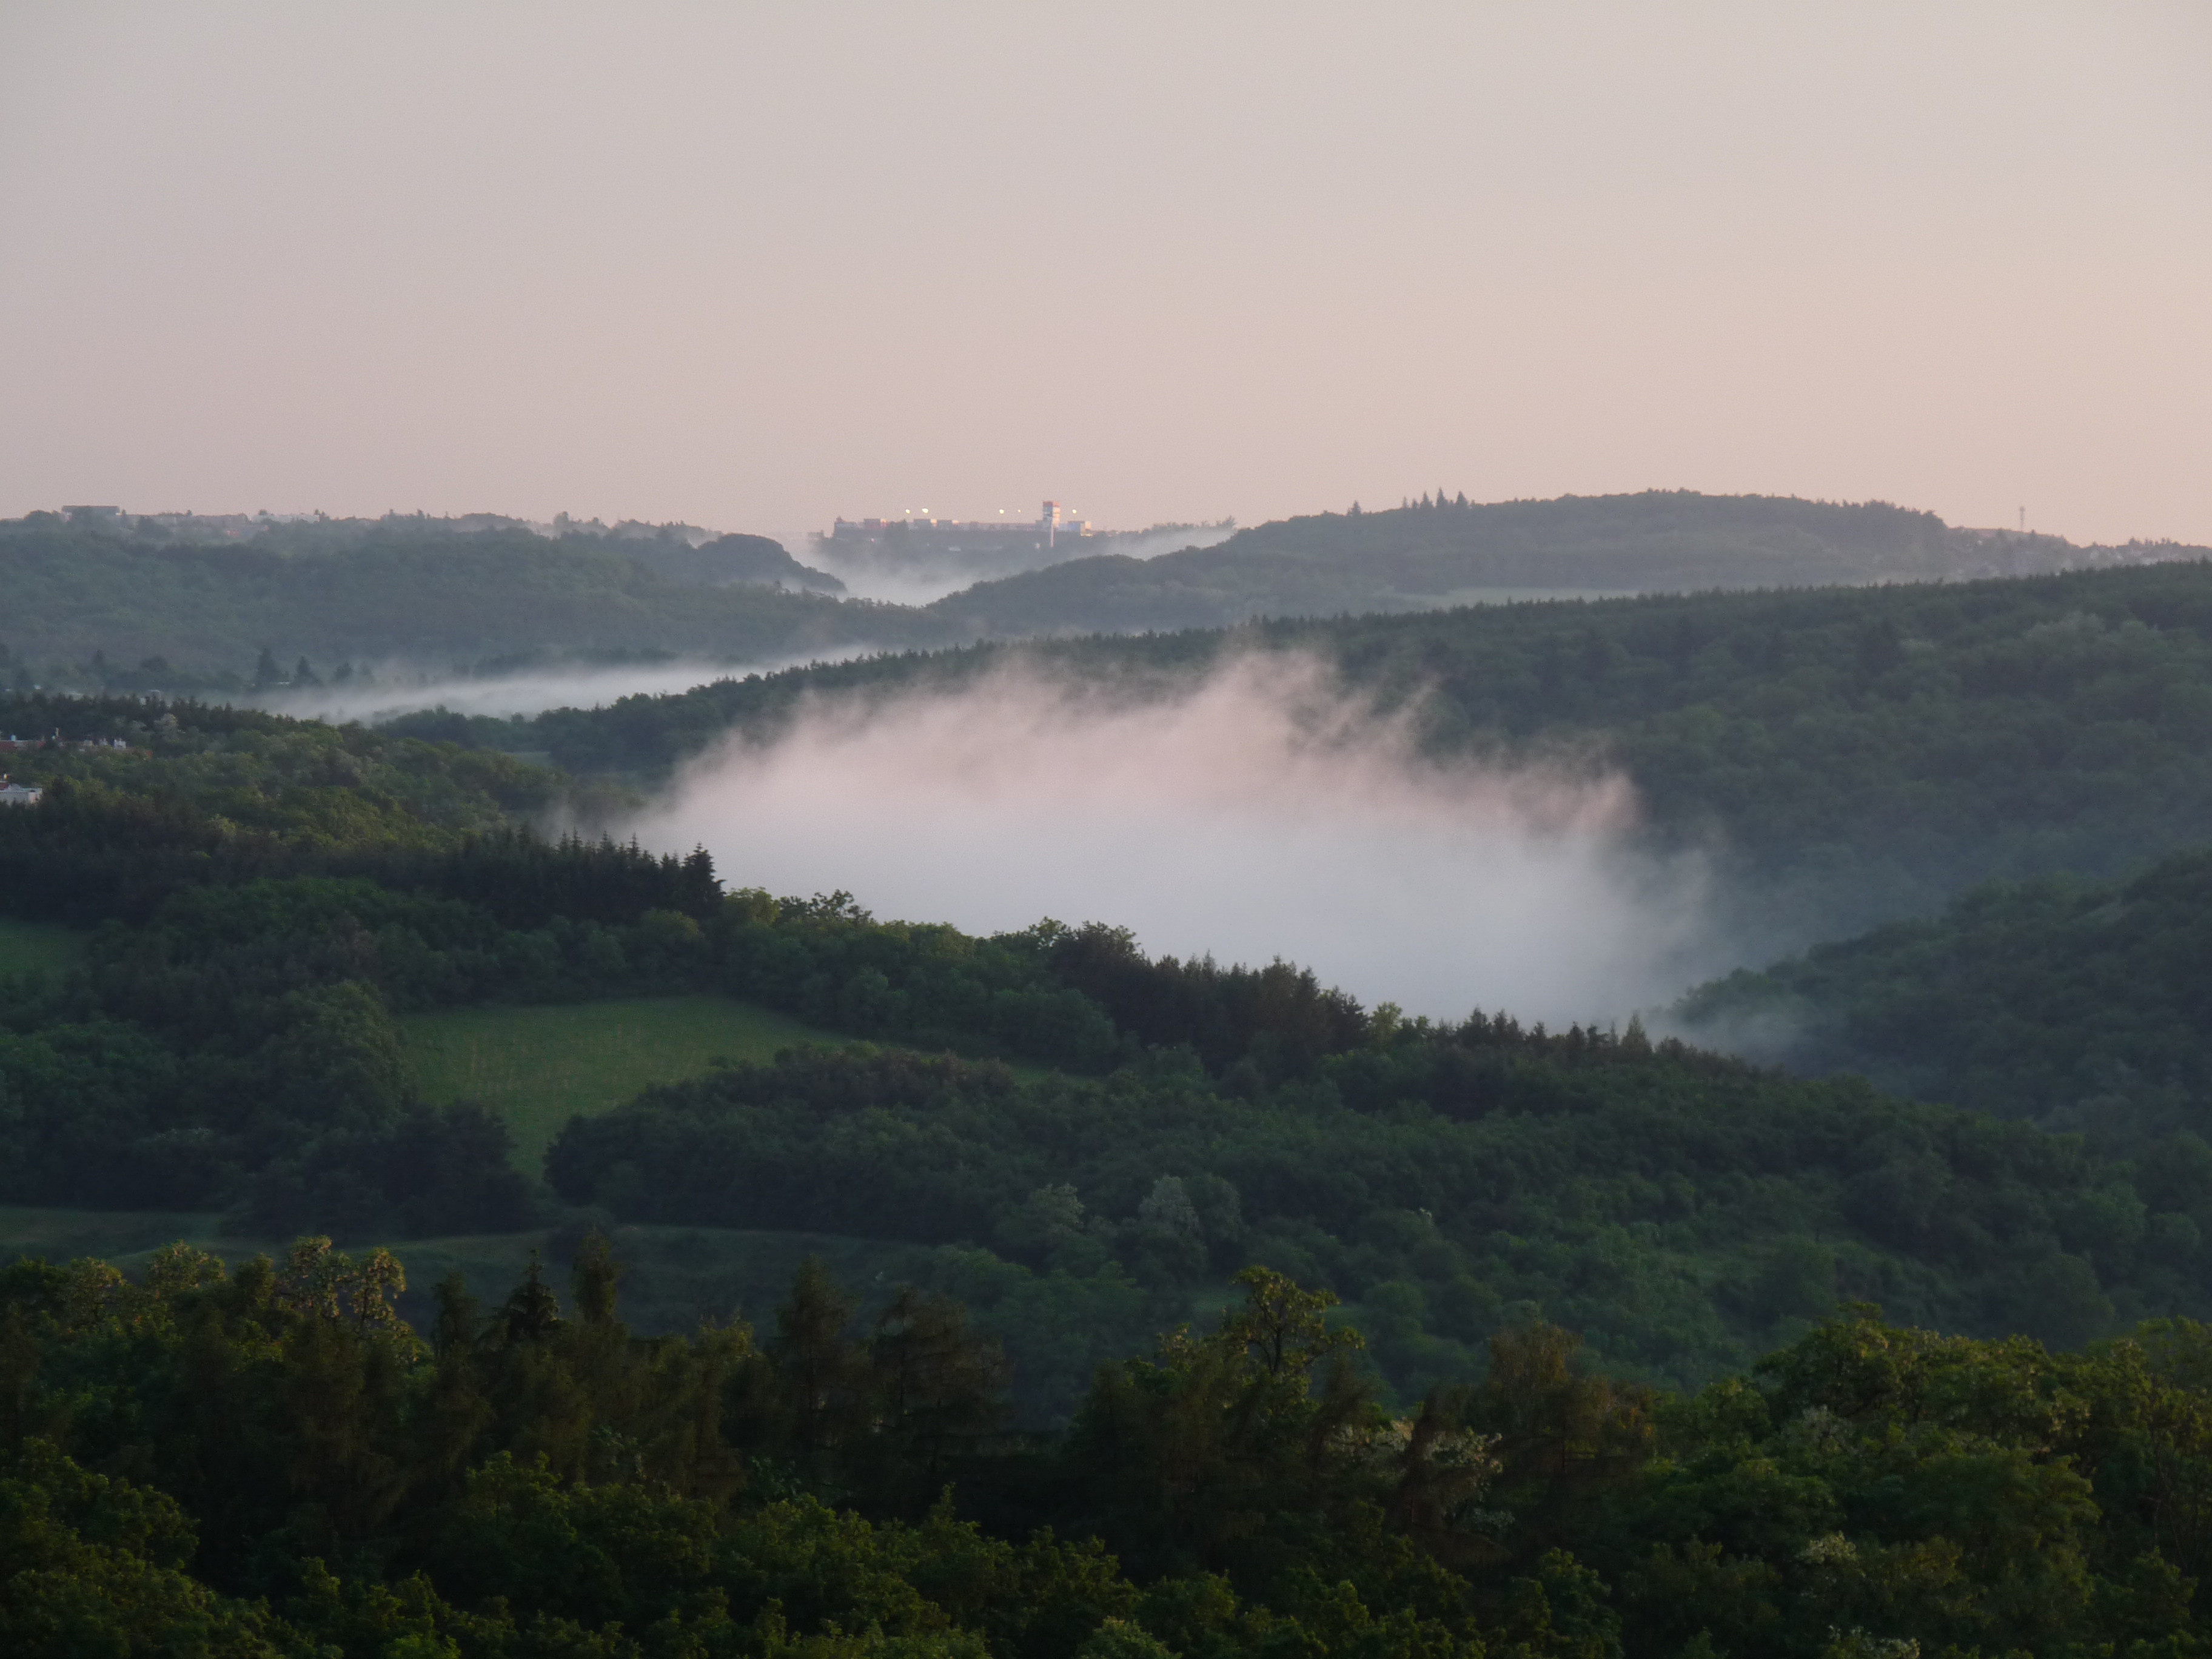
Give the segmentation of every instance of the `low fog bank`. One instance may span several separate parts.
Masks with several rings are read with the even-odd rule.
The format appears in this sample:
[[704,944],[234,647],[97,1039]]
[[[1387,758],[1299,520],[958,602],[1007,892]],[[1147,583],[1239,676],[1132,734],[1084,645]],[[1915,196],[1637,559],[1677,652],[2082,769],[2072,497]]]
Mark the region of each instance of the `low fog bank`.
[[1208,548],[1220,544],[1237,533],[1237,525],[1227,521],[1218,524],[1166,527],[1116,535],[1104,539],[1104,544],[1086,549],[1085,556],[1104,553],[1146,561],[1171,552]]
[[970,571],[898,571],[827,558],[816,548],[799,556],[842,580],[850,598],[914,608],[921,608],[992,577]]
[[611,664],[557,663],[496,674],[441,673],[405,665],[379,665],[342,683],[245,694],[234,700],[240,704],[297,718],[369,723],[440,708],[459,714],[502,718],[532,715],[557,708],[601,708],[628,696],[676,694],[718,681],[849,659],[877,647],[854,646],[747,662],[718,663],[691,659]]
[[1080,559],[1110,555],[1146,560],[1173,552],[1218,545],[1237,532],[1233,523],[1159,528],[1118,534],[1064,539],[1054,550],[1014,562],[988,559],[971,563],[924,559],[902,567],[841,557],[836,544],[823,537],[780,535],[776,538],[793,557],[838,577],[851,597],[909,606],[924,606],[981,583]]
[[879,916],[951,922],[975,933],[1022,928],[1042,916],[1128,926],[1148,951],[1261,963],[1280,955],[1365,1000],[1454,1020],[1478,1006],[1552,1023],[1621,1021],[1728,964],[1708,915],[1706,872],[1698,860],[1650,858],[1633,848],[1636,799],[1623,776],[1568,766],[1438,766],[1417,754],[1405,719],[1378,719],[1309,661],[1238,660],[1175,698],[1136,701],[1012,668],[976,686],[880,703],[818,701],[773,744],[732,743],[689,768],[665,804],[629,826],[648,845],[679,851],[703,843],[729,884],[799,894],[848,889]]

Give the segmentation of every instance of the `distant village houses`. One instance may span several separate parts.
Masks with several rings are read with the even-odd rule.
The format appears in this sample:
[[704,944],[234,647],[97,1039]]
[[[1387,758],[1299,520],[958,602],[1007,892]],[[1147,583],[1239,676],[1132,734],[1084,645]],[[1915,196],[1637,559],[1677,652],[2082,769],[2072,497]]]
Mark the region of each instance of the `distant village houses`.
[[0,740],[0,751],[21,751],[45,749],[63,750],[128,751],[134,748],[128,741],[121,738],[66,739],[57,732],[48,737],[26,739],[12,735]]
[[851,561],[872,556],[912,560],[934,554],[963,554],[971,556],[1051,551],[1063,540],[1082,541],[1097,535],[1091,525],[1058,501],[1046,501],[1036,520],[960,521],[923,515],[897,519],[836,520],[830,533],[815,537],[827,556]]

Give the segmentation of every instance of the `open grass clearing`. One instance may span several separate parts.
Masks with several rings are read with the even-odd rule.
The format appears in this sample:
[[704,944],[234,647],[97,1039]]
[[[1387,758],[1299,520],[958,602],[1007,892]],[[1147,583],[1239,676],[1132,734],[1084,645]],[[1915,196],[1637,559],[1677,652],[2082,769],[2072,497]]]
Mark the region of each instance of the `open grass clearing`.
[[34,971],[57,972],[72,964],[82,952],[86,934],[81,930],[0,917],[0,977]]
[[[58,1262],[85,1257],[103,1259],[127,1270],[137,1269],[155,1251],[171,1243],[186,1243],[227,1255],[216,1236],[219,1216],[193,1212],[109,1211],[0,1206],[0,1265],[26,1255]],[[241,1249],[237,1255],[248,1257],[266,1245]]]
[[854,1042],[767,1009],[728,998],[701,994],[557,1005],[492,1006],[406,1015],[401,1021],[408,1053],[426,1099],[441,1104],[465,1098],[478,1100],[504,1118],[515,1139],[518,1164],[535,1174],[550,1142],[571,1117],[606,1112],[649,1087],[705,1074],[716,1061],[768,1061],[780,1050],[804,1042],[839,1046]]

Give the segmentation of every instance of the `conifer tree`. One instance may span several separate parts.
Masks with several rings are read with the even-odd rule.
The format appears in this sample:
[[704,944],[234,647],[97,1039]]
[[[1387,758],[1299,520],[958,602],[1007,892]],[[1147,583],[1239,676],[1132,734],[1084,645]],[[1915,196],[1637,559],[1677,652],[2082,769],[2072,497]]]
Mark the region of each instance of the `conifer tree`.
[[537,1251],[533,1249],[524,1280],[513,1293],[500,1314],[501,1328],[507,1341],[534,1341],[547,1336],[562,1322],[556,1294],[544,1283],[542,1265]]
[[788,1301],[776,1312],[777,1338],[773,1352],[791,1412],[793,1440],[804,1453],[821,1453],[844,1442],[861,1416],[867,1369],[864,1352],[847,1334],[858,1310],[851,1296],[837,1284],[818,1256],[810,1255],[800,1263]]

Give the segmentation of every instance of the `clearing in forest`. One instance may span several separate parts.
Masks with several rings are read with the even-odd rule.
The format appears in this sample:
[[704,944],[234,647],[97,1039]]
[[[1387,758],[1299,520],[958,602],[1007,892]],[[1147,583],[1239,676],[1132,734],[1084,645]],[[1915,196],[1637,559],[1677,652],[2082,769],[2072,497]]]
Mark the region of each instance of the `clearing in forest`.
[[470,1097],[485,1104],[504,1118],[515,1139],[517,1164],[535,1174],[546,1150],[571,1116],[609,1111],[650,1086],[705,1073],[715,1061],[767,1061],[779,1050],[805,1042],[838,1046],[854,1041],[758,1006],[724,997],[700,994],[556,1005],[493,1006],[410,1014],[401,1020],[407,1048],[425,1098],[438,1104]]
[[87,935],[82,930],[0,917],[0,976],[40,970],[56,972],[73,963],[81,953]]

